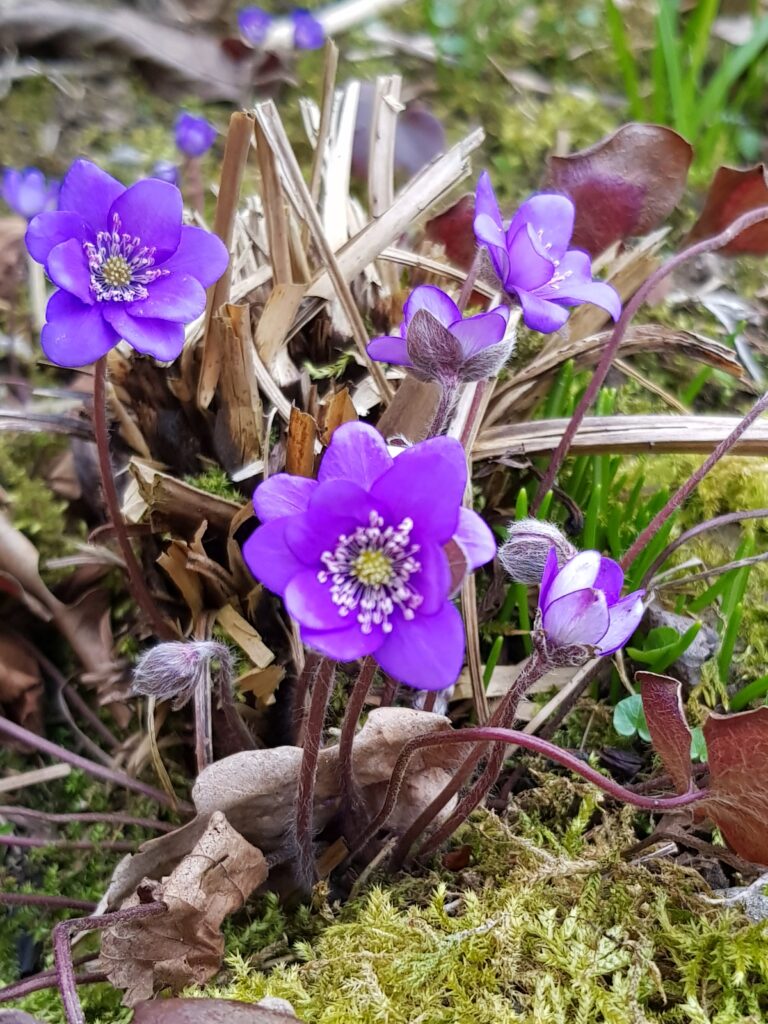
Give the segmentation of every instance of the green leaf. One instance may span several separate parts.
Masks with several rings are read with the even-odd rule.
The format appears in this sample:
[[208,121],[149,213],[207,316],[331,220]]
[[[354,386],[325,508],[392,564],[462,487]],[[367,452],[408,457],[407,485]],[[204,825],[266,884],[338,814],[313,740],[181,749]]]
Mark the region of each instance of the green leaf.
[[692,729],[691,750],[691,759],[694,761],[707,762],[707,750],[706,741],[701,727],[696,727]]
[[637,693],[623,699],[615,706],[613,716],[613,726],[617,733],[624,736],[630,737],[636,734],[646,742],[650,742],[650,737],[645,716],[643,709],[641,695]]

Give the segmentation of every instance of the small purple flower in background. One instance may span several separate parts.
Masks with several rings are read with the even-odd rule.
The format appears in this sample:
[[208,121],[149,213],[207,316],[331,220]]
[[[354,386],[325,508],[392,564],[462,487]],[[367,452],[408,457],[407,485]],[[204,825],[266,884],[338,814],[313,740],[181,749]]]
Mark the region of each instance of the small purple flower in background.
[[625,645],[643,617],[643,589],[620,598],[625,575],[618,563],[594,550],[581,551],[559,568],[556,548],[552,546],[542,576],[536,628],[543,636],[547,654],[557,660],[559,654],[576,654],[576,662],[586,660],[592,652],[603,655],[612,653]]
[[240,10],[237,17],[239,30],[243,38],[253,47],[260,47],[266,38],[273,19],[269,13],[258,7],[247,7]]
[[32,166],[21,170],[10,168],[3,173],[1,192],[3,199],[14,212],[29,220],[45,210],[55,210],[61,183],[54,180],[48,181],[40,170]]
[[175,141],[179,150],[187,156],[192,158],[201,156],[210,149],[214,142],[217,134],[216,127],[203,117],[197,116],[185,111],[181,111],[174,122]]
[[374,337],[368,346],[368,354],[375,360],[410,367],[423,379],[449,380],[467,382],[495,376],[510,354],[514,343],[513,338],[506,338],[510,310],[502,305],[491,311],[464,318],[455,302],[440,289],[431,285],[421,285],[414,289],[403,307],[404,320],[399,329],[399,335]]
[[174,162],[165,160],[159,160],[154,164],[150,173],[150,177],[178,186],[179,182],[179,168]]
[[463,662],[465,641],[461,617],[449,598],[455,587],[446,546],[459,548],[467,569],[473,570],[493,558],[496,546],[491,531],[476,513],[461,507],[467,476],[465,452],[456,440],[445,437],[433,438],[405,449],[393,459],[382,436],[371,426],[354,421],[337,428],[321,462],[317,480],[280,474],[270,477],[254,491],[254,510],[262,522],[243,546],[243,555],[254,577],[283,598],[287,611],[300,624],[302,640],[311,648],[339,661],[351,661],[370,654],[393,678],[418,689],[443,689],[456,681]]
[[526,326],[545,334],[561,329],[569,317],[568,307],[590,302],[605,309],[615,321],[621,315],[621,302],[613,286],[592,279],[591,260],[587,252],[567,249],[573,232],[575,210],[572,201],[563,195],[542,193],[524,202],[505,230],[502,216],[487,172],[482,172],[478,183],[475,202],[474,229],[478,243],[486,246],[494,269],[504,289],[519,299]]
[[40,341],[47,357],[61,366],[83,366],[97,360],[122,339],[139,351],[166,362],[179,356],[184,342],[184,326],[205,311],[205,288],[214,283],[226,269],[229,255],[220,238],[202,229],[182,225],[182,197],[177,187],[156,179],[143,179],[128,188],[89,161],[77,160],[63,179],[58,211],[41,213],[31,221],[26,236],[28,250],[58,288],[49,301]]
[[313,50],[321,48],[325,41],[325,31],[321,22],[308,10],[302,8],[298,8],[293,11],[292,16],[294,28],[294,45],[295,49]]

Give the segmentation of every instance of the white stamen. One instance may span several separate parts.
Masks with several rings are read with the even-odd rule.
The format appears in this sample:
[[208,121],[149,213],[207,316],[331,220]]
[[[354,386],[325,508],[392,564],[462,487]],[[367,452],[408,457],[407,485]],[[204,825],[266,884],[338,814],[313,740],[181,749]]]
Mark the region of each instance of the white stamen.
[[154,267],[155,247],[142,246],[140,238],[121,232],[121,224],[118,214],[113,214],[112,231],[97,232],[96,243],[84,242],[83,246],[89,263],[91,288],[97,301],[120,301],[127,302],[145,299],[149,295],[146,285],[160,277],[169,274],[168,270]]

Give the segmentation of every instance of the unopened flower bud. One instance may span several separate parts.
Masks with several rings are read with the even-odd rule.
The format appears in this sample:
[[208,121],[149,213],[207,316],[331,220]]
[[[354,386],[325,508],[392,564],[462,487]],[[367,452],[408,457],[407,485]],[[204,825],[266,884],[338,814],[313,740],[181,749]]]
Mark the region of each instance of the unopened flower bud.
[[231,684],[232,672],[232,661],[230,651],[226,645],[213,641],[198,641],[180,642],[161,643],[146,652],[139,658],[134,668],[132,694],[155,697],[158,701],[173,700],[172,708],[176,710],[184,706],[192,696],[197,686],[205,680],[213,662],[219,662],[219,676],[221,684]]
[[554,546],[560,568],[576,553],[576,549],[553,523],[528,518],[510,523],[508,530],[508,539],[499,551],[499,560],[507,573],[516,582],[527,584],[536,584],[540,582],[549,551]]

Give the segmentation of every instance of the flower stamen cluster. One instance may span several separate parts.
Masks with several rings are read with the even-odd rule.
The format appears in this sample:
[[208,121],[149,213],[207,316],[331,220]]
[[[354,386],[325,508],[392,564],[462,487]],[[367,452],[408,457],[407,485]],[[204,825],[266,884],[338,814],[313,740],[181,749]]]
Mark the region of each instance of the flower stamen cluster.
[[316,573],[319,583],[331,583],[331,598],[342,618],[354,612],[363,634],[370,634],[374,626],[380,626],[383,633],[390,634],[393,628],[390,618],[397,606],[406,620],[413,620],[415,611],[422,602],[422,597],[409,583],[410,577],[421,570],[421,563],[414,557],[421,547],[411,542],[410,537],[414,522],[406,516],[397,527],[388,526],[383,529],[384,519],[375,510],[370,513],[368,526],[359,526],[350,535],[342,534],[334,551],[324,551],[320,559],[326,568]]
[[90,272],[91,287],[96,301],[119,301],[128,302],[146,299],[149,293],[145,285],[170,272],[166,269],[154,268],[156,248],[152,246],[143,246],[140,238],[121,231],[122,226],[118,214],[113,214],[111,231],[97,231],[95,243],[88,241],[83,242]]

